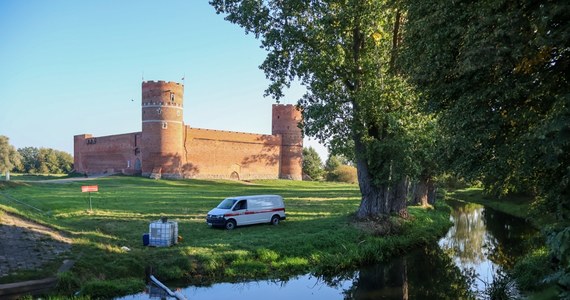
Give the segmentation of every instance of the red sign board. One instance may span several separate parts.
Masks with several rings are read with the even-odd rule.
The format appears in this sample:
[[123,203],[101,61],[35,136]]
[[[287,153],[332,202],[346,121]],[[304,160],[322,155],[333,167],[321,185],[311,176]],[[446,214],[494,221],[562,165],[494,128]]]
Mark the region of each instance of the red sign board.
[[82,186],[81,188],[82,192],[98,192],[98,185],[95,185],[91,186]]

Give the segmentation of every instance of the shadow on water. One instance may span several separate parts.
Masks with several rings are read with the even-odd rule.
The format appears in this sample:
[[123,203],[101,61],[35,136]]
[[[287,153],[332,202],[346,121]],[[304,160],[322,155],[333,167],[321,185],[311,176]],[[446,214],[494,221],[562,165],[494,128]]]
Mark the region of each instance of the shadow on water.
[[431,245],[386,263],[365,267],[354,273],[323,280],[330,286],[343,286],[342,291],[335,299],[357,299],[361,300],[370,299],[466,299],[471,297],[467,279],[454,264],[451,258],[435,245]]
[[[340,299],[348,300],[387,299],[474,299],[482,297],[486,288],[490,285],[497,274],[512,267],[515,261],[527,252],[530,246],[527,242],[538,233],[523,220],[509,216],[476,204],[452,201],[448,203],[453,207],[450,219],[454,225],[438,243],[421,248],[403,257],[396,258],[388,262],[365,267],[359,270],[330,276],[316,276],[308,274],[285,281],[271,280],[240,283],[220,283],[207,287],[186,287],[180,291],[188,300],[220,298],[245,299]],[[146,292],[118,299],[167,299],[166,295],[151,285]]]

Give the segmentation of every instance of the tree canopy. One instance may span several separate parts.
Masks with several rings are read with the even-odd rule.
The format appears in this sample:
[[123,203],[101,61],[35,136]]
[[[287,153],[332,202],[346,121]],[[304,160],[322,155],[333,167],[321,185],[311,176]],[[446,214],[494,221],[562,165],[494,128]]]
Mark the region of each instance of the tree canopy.
[[9,138],[0,134],[0,173],[7,173],[11,171],[15,167],[20,166],[20,155],[16,150],[9,142]]
[[307,148],[303,148],[303,163],[302,167],[303,169],[303,173],[307,175],[314,180],[318,180],[322,179],[324,173],[323,164],[319,155],[316,150],[312,146]]
[[403,55],[401,57],[406,72],[423,93],[424,107],[437,115],[445,141],[449,169],[466,178],[481,180],[488,191],[499,196],[515,192],[531,194],[537,199],[542,213],[556,216],[557,221],[549,235],[548,241],[553,261],[559,261],[559,270],[548,279],[554,281],[566,292],[560,297],[568,297],[570,288],[570,164],[570,86],[568,80],[570,72],[570,5],[565,1],[489,0],[471,2],[443,1],[410,1],[406,2],[408,14]]
[[36,173],[49,174],[47,173],[55,174],[70,173],[73,169],[73,158],[69,153],[62,151],[49,148],[23,147],[25,148],[19,148],[18,151],[22,158],[22,163],[18,171],[25,173],[30,173],[34,174]]
[[482,180],[487,189],[498,196],[512,192],[524,192],[551,198],[553,213],[568,211],[570,168],[570,87],[568,82],[570,47],[570,6],[561,2],[507,1],[486,0],[471,3],[447,1],[407,1],[408,11],[402,59],[406,72],[423,93],[424,107],[438,115],[444,135],[449,168],[468,179]]
[[241,26],[261,40],[261,46],[269,52],[261,67],[271,83],[265,93],[279,100],[283,95],[283,89],[289,86],[293,80],[298,80],[307,88],[307,92],[297,104],[302,107],[305,133],[327,143],[333,152],[355,158],[362,200],[356,216],[363,217],[392,213],[406,213],[404,181],[411,171],[410,145],[413,140],[412,126],[422,115],[414,108],[417,97],[413,90],[398,73],[398,69],[395,64],[401,38],[400,24],[404,17],[391,1],[371,1],[337,0],[326,1],[274,0],[265,1],[253,0],[211,0],[218,13],[227,14],[226,19]]
[[327,172],[330,172],[342,165],[349,165],[350,163],[348,159],[341,155],[329,155],[329,156],[326,161],[324,167]]

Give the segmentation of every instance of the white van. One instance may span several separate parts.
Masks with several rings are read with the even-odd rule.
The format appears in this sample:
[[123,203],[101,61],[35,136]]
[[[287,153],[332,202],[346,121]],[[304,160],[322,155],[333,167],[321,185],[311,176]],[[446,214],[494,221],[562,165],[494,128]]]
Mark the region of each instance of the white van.
[[264,223],[270,223],[276,225],[282,220],[286,219],[284,202],[282,197],[278,195],[254,195],[252,196],[243,196],[226,198],[215,208],[208,212],[206,221],[209,226],[224,227],[229,230],[233,229],[237,226]]

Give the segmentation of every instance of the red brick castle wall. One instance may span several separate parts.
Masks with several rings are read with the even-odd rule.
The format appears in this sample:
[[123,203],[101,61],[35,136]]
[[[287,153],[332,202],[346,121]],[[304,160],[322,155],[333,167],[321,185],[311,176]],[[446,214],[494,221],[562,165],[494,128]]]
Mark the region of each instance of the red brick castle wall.
[[246,180],[251,179],[274,179],[279,178],[279,173],[281,142],[281,136],[264,135],[192,128],[187,127],[186,144],[188,164],[184,171],[184,177],[195,178],[213,178]]
[[74,136],[74,167],[76,172],[92,174],[95,173],[112,173],[135,174],[140,173],[141,169],[141,158],[139,149],[141,138],[141,132],[99,137],[94,137],[89,134],[78,135]]
[[176,82],[148,81],[142,83],[142,132],[100,137],[94,137],[88,134],[74,136],[74,158],[76,172],[90,173],[117,172],[127,174],[141,174],[146,177],[153,173],[159,173],[166,178],[188,178],[249,179],[268,179],[283,178],[297,180],[302,180],[302,134],[297,125],[301,120],[301,112],[294,105],[273,105],[272,135],[266,135],[194,128],[183,124],[183,100],[184,86]]

